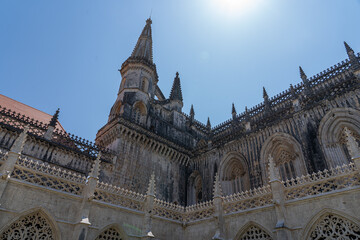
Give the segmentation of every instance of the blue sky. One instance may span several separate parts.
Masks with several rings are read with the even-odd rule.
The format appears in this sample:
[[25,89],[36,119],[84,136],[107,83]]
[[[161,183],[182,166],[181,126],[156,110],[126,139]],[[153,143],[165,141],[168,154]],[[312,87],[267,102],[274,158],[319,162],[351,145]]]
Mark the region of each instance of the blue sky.
[[154,58],[159,76],[159,85],[165,95],[169,95],[175,72],[179,70],[184,100],[183,112],[188,113],[192,103],[195,109],[195,118],[205,123],[208,115],[213,126],[231,118],[231,105],[234,101],[238,113],[242,112],[246,106],[251,107],[262,101],[262,86],[266,88],[270,97],[301,81],[298,70],[300,64],[309,77],[347,58],[343,43],[345,39],[356,53],[360,51],[360,32],[358,27],[360,20],[360,0],[251,0],[187,0],[175,1],[157,0],[57,1],[1,0],[0,5],[0,93],[51,114],[60,106],[60,121],[68,132],[93,140],[98,129],[105,124],[111,107],[115,100],[121,79],[118,69],[131,53],[150,13],[153,21],[152,27]]

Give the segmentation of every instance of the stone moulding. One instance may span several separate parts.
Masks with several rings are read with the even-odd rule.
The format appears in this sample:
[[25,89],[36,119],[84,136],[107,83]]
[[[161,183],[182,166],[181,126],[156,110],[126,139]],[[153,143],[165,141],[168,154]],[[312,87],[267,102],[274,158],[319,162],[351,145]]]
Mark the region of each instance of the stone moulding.
[[[360,178],[358,169],[356,169],[353,163],[307,175],[281,182],[285,189],[286,203],[292,202],[305,199],[312,195],[314,197],[326,194],[336,194],[339,190],[346,191],[352,191],[360,188]],[[57,191],[72,196],[82,196],[87,179],[82,175],[78,174],[59,168],[50,166],[49,164],[31,160],[21,155],[10,178],[13,183],[22,184],[26,184]],[[153,217],[163,219],[181,224],[190,224],[214,218],[215,208],[214,200],[209,201],[185,207],[154,198],[154,202]],[[144,207],[146,200],[146,195],[98,181],[94,195],[90,200],[102,204],[123,208],[138,214],[144,214]],[[273,207],[272,192],[272,188],[268,185],[251,190],[222,197],[225,216],[258,209],[264,207]],[[0,154],[3,160],[7,156],[7,151],[0,149]]]

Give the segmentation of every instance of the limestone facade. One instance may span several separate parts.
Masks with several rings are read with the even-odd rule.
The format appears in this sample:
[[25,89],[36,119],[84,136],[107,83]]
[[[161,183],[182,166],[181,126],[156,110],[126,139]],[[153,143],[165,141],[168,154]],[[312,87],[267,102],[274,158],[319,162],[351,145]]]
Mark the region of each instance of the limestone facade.
[[209,119],[206,125],[196,120],[193,106],[189,115],[182,112],[183,102],[180,77],[177,72],[169,98],[165,97],[158,85],[159,80],[152,56],[151,20],[148,19],[131,56],[124,62],[120,70],[122,78],[116,100],[110,111],[107,123],[98,132],[94,144],[57,128],[59,111],[49,123],[41,123],[5,108],[0,109],[0,239],[95,239],[271,239],[356,239],[360,238],[360,104],[360,57],[345,42],[345,47],[349,58],[309,79],[300,66],[300,75],[302,82],[271,98],[263,88],[264,102],[239,114],[232,107],[232,118],[212,128]]

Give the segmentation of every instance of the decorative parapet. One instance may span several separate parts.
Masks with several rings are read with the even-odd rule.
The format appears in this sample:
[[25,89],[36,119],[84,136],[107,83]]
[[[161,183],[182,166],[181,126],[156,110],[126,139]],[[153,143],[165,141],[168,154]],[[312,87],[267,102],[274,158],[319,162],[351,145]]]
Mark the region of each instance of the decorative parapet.
[[235,213],[237,212],[264,206],[273,204],[272,198],[272,194],[270,185],[269,185],[257,188],[251,190],[233,194],[229,195],[224,198],[224,213],[227,214]]
[[29,159],[26,157],[21,156],[18,160],[18,162],[14,170],[11,175],[11,178],[27,182],[32,184],[39,185],[44,187],[53,189],[68,193],[77,195],[81,195],[84,188],[85,183],[86,179],[84,176],[59,168],[43,163]]
[[[345,190],[358,189],[360,185],[360,177],[358,171],[352,162],[349,165],[345,165],[281,182],[285,188],[285,192],[286,202],[300,200],[309,197],[313,197],[327,193],[332,193],[341,190]],[[30,159],[21,155],[10,178],[19,181],[63,192],[63,193],[81,196],[85,188],[86,177],[82,175]],[[213,218],[215,213],[215,205],[213,200],[185,207],[154,198],[153,216],[176,222],[180,224],[188,224]],[[230,195],[223,197],[223,209],[225,216],[262,207],[273,207],[273,193],[269,185]],[[102,182],[98,182],[95,191],[94,196],[91,200],[100,203],[110,204],[114,206],[143,213],[146,200],[146,195],[138,193]],[[0,156],[4,156],[8,153],[0,148]]]
[[298,177],[294,179],[287,180],[283,183],[285,186],[285,194],[286,200],[294,200],[306,197],[322,194],[356,186],[360,186],[360,177],[358,173],[355,168],[353,162],[348,165],[337,166],[336,168],[326,169],[312,174],[308,174],[304,176]]
[[[95,159],[99,151],[103,152],[102,153],[102,159],[106,161],[111,162],[113,157],[114,157],[114,153],[108,149],[106,149],[80,137],[74,135],[57,129],[53,132],[51,139],[49,141],[66,149],[86,156]],[[45,140],[44,136],[48,128],[48,124],[43,123],[20,114],[16,112],[9,109],[4,108],[0,106],[0,127],[4,127],[14,131],[20,132],[27,126],[29,127],[28,134],[35,137],[40,138]]]

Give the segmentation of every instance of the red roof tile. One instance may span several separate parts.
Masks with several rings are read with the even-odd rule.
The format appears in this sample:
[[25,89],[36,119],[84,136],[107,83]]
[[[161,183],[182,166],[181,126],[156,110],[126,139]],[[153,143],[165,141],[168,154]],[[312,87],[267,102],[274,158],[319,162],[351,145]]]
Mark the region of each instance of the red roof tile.
[[[0,95],[0,106],[7,109],[11,109],[11,110],[21,114],[39,121],[40,122],[47,124],[49,123],[52,117],[53,116],[37,109],[17,101],[1,94]],[[56,128],[56,129],[60,130],[65,131],[59,121],[57,121]]]

